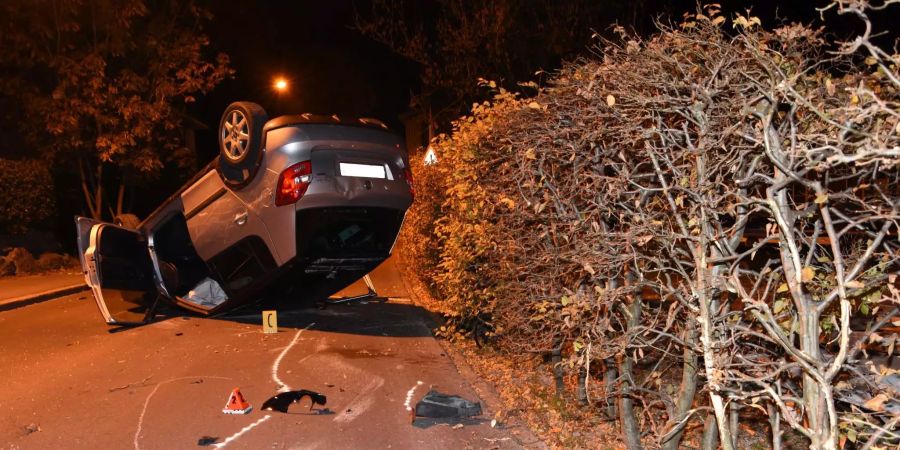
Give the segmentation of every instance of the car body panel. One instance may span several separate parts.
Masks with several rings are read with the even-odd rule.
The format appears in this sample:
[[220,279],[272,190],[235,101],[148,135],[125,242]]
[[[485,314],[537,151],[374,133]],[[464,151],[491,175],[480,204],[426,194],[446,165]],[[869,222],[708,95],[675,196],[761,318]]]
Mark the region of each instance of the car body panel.
[[[186,214],[187,225],[194,247],[201,258],[208,260],[227,249],[238,241],[252,235],[256,235],[268,240],[268,233],[264,224],[256,213],[243,202],[232,192],[226,189],[212,193],[212,200],[190,215]],[[207,231],[211,229],[219,229],[215,234]],[[216,173],[211,174],[217,179]]]
[[78,243],[86,281],[94,296],[99,309],[108,324],[128,325],[145,323],[151,316],[158,294],[152,268],[152,263],[143,235],[138,231],[90,219],[80,217],[76,219],[79,236]]
[[200,212],[212,201],[218,197],[226,193],[227,189],[215,170],[207,170],[207,172],[197,181],[185,189],[180,195],[185,216],[189,219],[193,216]]

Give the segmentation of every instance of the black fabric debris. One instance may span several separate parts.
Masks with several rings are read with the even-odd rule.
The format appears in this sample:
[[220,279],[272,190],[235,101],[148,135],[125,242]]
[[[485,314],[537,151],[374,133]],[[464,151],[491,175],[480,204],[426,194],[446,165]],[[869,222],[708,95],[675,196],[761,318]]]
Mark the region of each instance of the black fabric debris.
[[200,446],[209,446],[213,445],[218,441],[218,437],[206,436],[202,436],[198,441],[197,445]]

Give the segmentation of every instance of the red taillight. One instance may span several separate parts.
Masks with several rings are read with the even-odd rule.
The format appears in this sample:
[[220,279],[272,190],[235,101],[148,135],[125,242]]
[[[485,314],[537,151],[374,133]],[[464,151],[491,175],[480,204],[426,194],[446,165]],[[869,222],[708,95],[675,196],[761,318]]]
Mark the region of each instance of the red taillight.
[[414,196],[415,196],[415,192],[412,171],[408,168],[403,169],[404,177],[408,185],[410,194]]
[[311,161],[303,161],[289,167],[280,174],[278,184],[275,201],[276,206],[286,205],[296,203],[305,193],[311,181]]

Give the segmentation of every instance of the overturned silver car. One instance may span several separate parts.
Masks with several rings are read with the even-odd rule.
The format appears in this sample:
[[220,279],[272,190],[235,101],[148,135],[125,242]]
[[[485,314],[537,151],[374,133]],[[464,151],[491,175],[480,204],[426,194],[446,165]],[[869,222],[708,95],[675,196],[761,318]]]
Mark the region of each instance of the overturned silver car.
[[262,292],[277,286],[290,286],[310,296],[327,297],[356,281],[389,257],[406,213],[413,200],[413,184],[403,140],[376,119],[343,119],[336,116],[288,115],[268,120],[264,109],[251,102],[235,102],[224,111],[219,127],[219,156],[144,220],[117,220],[117,225],[80,217],[76,218],[79,248],[84,275],[107,324],[138,324],[150,320],[159,301],[164,300],[201,314],[212,314],[256,300]]

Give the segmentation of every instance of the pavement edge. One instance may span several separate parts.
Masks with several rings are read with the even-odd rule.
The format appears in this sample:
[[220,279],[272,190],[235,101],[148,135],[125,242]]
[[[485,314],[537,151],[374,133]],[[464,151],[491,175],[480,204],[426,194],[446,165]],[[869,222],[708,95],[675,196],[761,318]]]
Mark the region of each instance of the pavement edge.
[[30,294],[9,299],[0,300],[0,312],[15,309],[29,305],[46,301],[80,292],[90,288],[85,284],[80,282],[80,284],[72,285],[36,293]]

